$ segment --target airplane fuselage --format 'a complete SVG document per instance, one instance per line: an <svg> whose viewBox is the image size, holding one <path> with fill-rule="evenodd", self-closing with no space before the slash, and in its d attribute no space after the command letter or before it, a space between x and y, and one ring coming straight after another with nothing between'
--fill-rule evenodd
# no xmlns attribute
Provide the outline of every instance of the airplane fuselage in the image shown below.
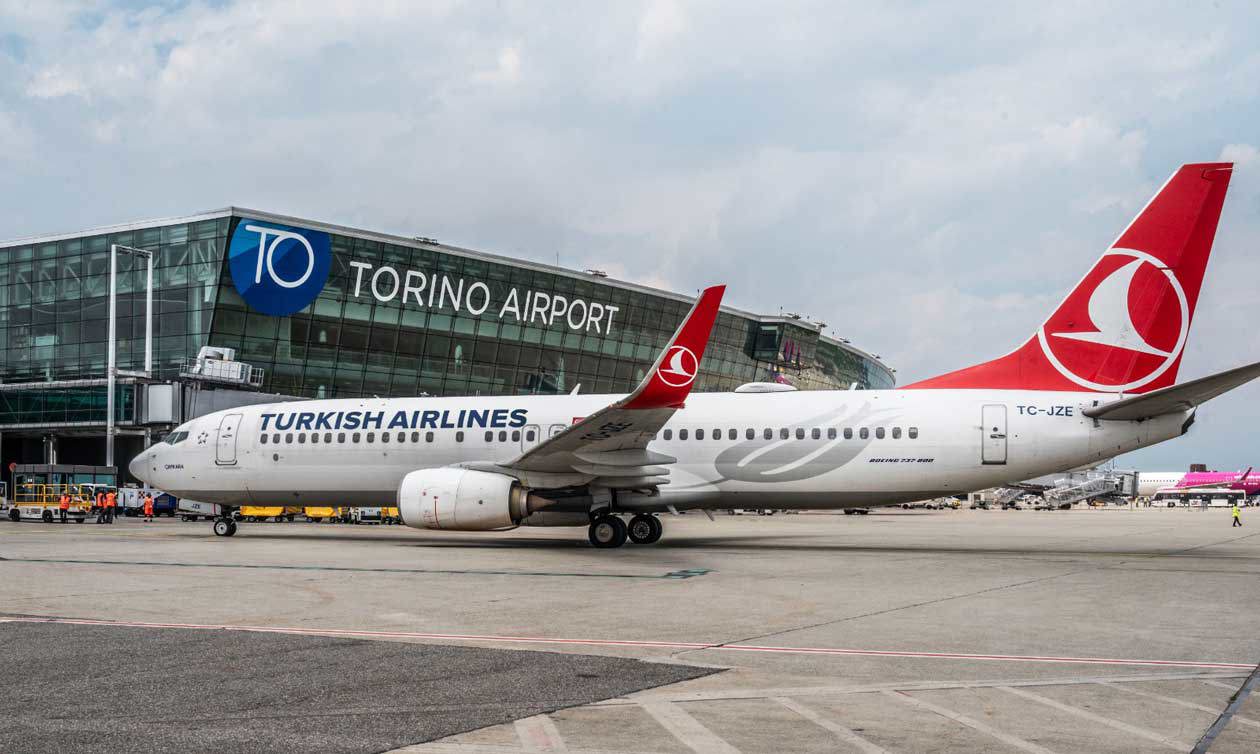
<svg viewBox="0 0 1260 754"><path fill-rule="evenodd" d="M693 394L651 442L648 449L676 458L658 495L619 494L618 506L625 510L749 507L816 509L883 505L983 489L1101 460L1183 434L1192 413L1182 412L1138 422L1094 421L1080 412L1110 398L1096 393L963 389ZM621 397L607 395L319 400L269 404L216 412L179 427L177 443L162 442L136 459L132 468L147 481L180 497L228 505L394 505L402 477L418 469L468 464L483 469L508 463L542 441Z"/></svg>

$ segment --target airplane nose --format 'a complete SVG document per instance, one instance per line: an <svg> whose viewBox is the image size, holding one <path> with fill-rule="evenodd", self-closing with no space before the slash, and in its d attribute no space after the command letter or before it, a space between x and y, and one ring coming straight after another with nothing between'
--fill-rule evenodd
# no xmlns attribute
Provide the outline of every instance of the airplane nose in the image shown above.
<svg viewBox="0 0 1260 754"><path fill-rule="evenodd" d="M147 450L136 456L130 463L128 467L129 472L132 477L147 482L149 481L149 460L152 455L152 450Z"/></svg>

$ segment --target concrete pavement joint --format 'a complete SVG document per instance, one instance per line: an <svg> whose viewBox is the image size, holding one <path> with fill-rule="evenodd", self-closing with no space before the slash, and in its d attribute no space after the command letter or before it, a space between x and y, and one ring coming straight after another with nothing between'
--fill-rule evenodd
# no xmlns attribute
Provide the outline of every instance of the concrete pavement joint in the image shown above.
<svg viewBox="0 0 1260 754"><path fill-rule="evenodd" d="M902 691L883 691L882 694L890 698L897 699L929 711L965 726L971 728L1016 748L1034 754L1056 754L1050 750L1033 743L998 730L980 721L949 709L912 696Z"/></svg>
<svg viewBox="0 0 1260 754"><path fill-rule="evenodd" d="M751 641L803 631L837 625L841 623L913 609L1025 586L1095 571L1117 569L1127 564L1127 560L1118 563L1084 567L1058 574L1054 574L1013 583L985 588L962 594L952 595L850 616L783 629L733 640L718 645L712 648L724 647L728 644L743 644ZM1229 543L1260 535L1259 533L1246 535L1161 553L1153 553L1141 557L1137 562L1165 557L1173 557L1208 547ZM676 654L680 655L693 650L685 649Z"/></svg>
<svg viewBox="0 0 1260 754"><path fill-rule="evenodd" d="M1186 751L1192 747L1189 743L1172 740L1156 732L1097 714L1081 708L1062 703L1056 700L1030 692L1008 686L995 687L1002 691L1084 718L1163 745L1179 751Z"/></svg>
<svg viewBox="0 0 1260 754"><path fill-rule="evenodd" d="M559 572L540 572L466 569L421 569L286 565L282 564L241 564L138 561L116 561L73 559L31 558L0 558L0 561L11 562L89 565L206 568L311 571L454 575L478 575L541 577L671 580L688 579L709 574L713 570L701 568L686 569L659 574L635 574Z"/></svg>
<svg viewBox="0 0 1260 754"><path fill-rule="evenodd" d="M1205 754L1222 731L1223 732L1255 688L1260 684L1260 664L1252 673L1235 693L1226 708L1200 739L1192 750L1192 754Z"/></svg>
<svg viewBox="0 0 1260 754"><path fill-rule="evenodd" d="M333 629L215 624L197 624L121 621L51 617L10 617L11 622L150 628L236 631L262 633L385 639L395 638L425 640L466 641L489 643L550 644L582 646L653 648L757 652L780 654L897 657L920 659L973 660L1062 664L1087 664L1229 669L1253 669L1253 664L1200 661L982 654L866 649L716 644L694 642L511 636L345 629Z"/></svg>

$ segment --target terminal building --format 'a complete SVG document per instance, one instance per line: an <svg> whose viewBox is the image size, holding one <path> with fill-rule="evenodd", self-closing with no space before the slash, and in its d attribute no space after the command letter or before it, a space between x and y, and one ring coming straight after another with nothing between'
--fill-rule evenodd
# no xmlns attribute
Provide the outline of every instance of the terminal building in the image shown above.
<svg viewBox="0 0 1260 754"><path fill-rule="evenodd" d="M628 392L635 386L690 307L692 297L610 279L596 271L580 272L441 244L430 238L395 236L234 207L201 214L0 243L0 457L6 482L13 464L112 465L122 469L147 444L186 419L236 405L297 398L494 395ZM895 370L843 339L823 334L824 326L793 315L765 315L723 307L700 368L696 390L726 391L748 382L782 382L803 390L893 387ZM114 422L108 421L112 382ZM109 379L111 344L115 378ZM111 282L114 315L111 341Z"/></svg>

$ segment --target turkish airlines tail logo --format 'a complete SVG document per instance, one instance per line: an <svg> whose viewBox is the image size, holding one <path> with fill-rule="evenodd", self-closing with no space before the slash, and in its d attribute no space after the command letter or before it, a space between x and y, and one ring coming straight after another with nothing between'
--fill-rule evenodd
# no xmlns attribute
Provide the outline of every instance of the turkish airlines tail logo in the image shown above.
<svg viewBox="0 0 1260 754"><path fill-rule="evenodd" d="M1183 165L1168 181L1029 340L1007 356L907 386L911 388L988 388L1141 393L1174 384L1184 351L1232 169L1228 162Z"/></svg>
<svg viewBox="0 0 1260 754"><path fill-rule="evenodd" d="M1170 356L1173 352L1160 349L1147 342L1134 323L1128 303L1129 295L1135 275L1146 261L1138 259L1116 270L1103 280L1094 290L1089 299L1088 310L1091 321L1097 329L1091 332L1055 332L1053 336L1164 357ZM1168 271L1169 282L1180 292L1180 286L1172 272Z"/></svg>

